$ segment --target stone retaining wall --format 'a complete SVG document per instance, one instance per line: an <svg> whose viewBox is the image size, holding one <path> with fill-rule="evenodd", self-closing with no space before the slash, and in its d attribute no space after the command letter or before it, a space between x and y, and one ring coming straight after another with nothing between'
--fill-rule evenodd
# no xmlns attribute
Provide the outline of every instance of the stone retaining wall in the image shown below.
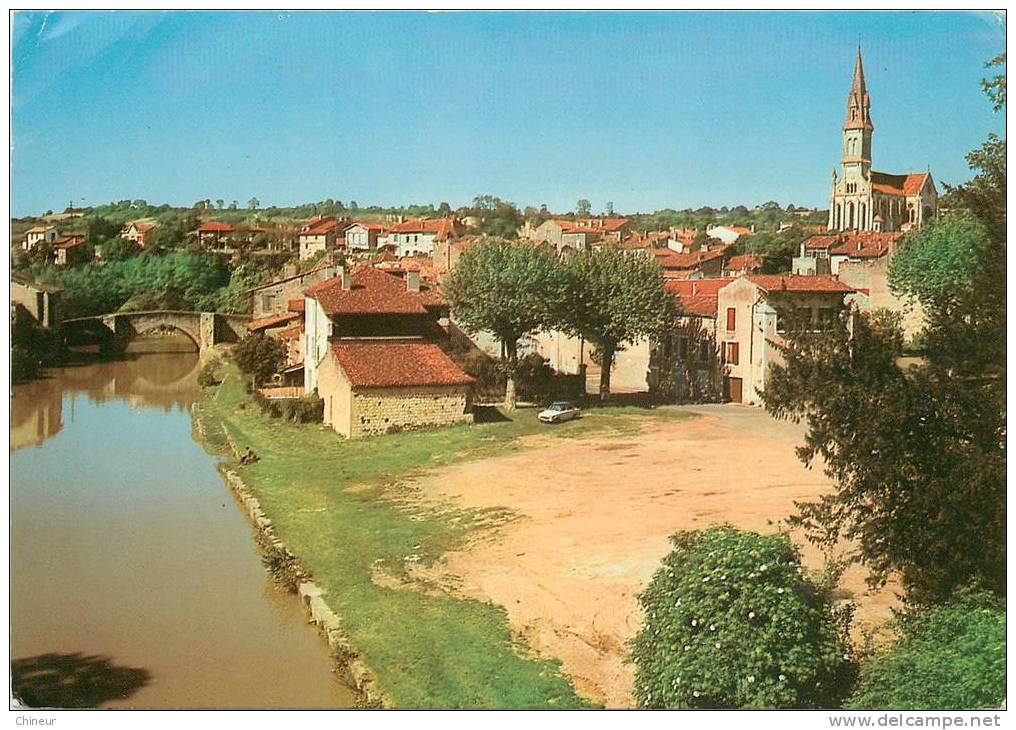
<svg viewBox="0 0 1016 730"><path fill-rule="evenodd" d="M310 580L304 579L298 583L297 591L301 604L309 613L311 623L315 624L329 645L337 668L344 674L349 684L360 694L358 706L382 708L390 706L390 701L381 692L375 676L350 643L342 627L340 618L326 603L322 589ZM257 498L247 486L237 472L223 465L220 470L227 484L234 493L259 533L259 544L266 545L284 555L295 564L299 565L298 559L276 535L272 521L263 511ZM206 431L204 421L195 410L192 415L195 429L204 440ZM225 439L233 454L238 457L241 452L229 434L225 433Z"/></svg>

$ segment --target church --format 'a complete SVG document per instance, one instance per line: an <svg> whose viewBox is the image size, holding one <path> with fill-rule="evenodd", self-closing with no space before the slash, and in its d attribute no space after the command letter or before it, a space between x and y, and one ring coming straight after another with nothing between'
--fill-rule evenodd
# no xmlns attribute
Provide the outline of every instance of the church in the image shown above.
<svg viewBox="0 0 1016 730"><path fill-rule="evenodd" d="M907 231L933 219L938 211L938 195L930 172L914 174L891 174L871 170L871 141L874 128L870 116L870 100L866 89L860 48L858 48L853 79L847 102L846 116L843 127L842 177L838 177L834 169L832 176L832 192L827 229L835 231L867 231L884 232Z"/></svg>

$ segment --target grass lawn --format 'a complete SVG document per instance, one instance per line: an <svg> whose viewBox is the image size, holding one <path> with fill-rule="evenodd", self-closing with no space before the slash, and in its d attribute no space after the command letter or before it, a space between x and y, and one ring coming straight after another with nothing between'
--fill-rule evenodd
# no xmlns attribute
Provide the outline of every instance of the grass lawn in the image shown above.
<svg viewBox="0 0 1016 730"><path fill-rule="evenodd" d="M683 417L673 409L624 407L593 409L585 419L550 428L537 423L534 410L517 411L512 420L397 434L351 442L318 425L297 425L264 416L247 399L239 373L230 366L222 385L206 390L198 408L208 427L208 440L215 446L217 423L242 447L250 446L260 457L259 464L238 468L247 484L255 491L281 538L300 559L339 616L352 643L378 677L380 688L396 707L481 708L571 707L584 705L553 661L535 655L509 631L503 608L438 592L383 586L373 579L378 569L397 577L408 562L431 562L448 550L458 546L484 513L423 508L405 499L398 480L436 465L506 453L526 447L519 438L533 433L568 439L596 432L635 433L645 417L666 418Z"/></svg>

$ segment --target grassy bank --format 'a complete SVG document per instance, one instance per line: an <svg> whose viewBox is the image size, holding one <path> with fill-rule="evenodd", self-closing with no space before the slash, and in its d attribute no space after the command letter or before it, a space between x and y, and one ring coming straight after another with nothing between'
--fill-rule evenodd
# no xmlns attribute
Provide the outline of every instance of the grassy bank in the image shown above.
<svg viewBox="0 0 1016 730"><path fill-rule="evenodd" d="M379 572L398 579L409 562L429 563L456 546L488 515L452 509L425 508L406 499L398 481L428 468L466 459L475 459L525 448L526 435L541 434L554 438L571 438L599 431L634 433L642 419L678 417L672 409L609 408L596 410L577 422L550 428L538 424L532 411L519 411L512 420L392 435L363 441L347 441L318 425L296 425L263 416L248 400L237 372L230 369L222 385L206 390L197 408L213 445L224 429L237 444L253 448L261 458L256 465L238 468L245 482L254 490L282 540L299 557L342 620L350 640L376 674L383 693L398 707L483 707L487 708L574 707L583 704L554 662L535 655L510 633L503 608L434 591L392 587L393 581L375 581Z"/></svg>

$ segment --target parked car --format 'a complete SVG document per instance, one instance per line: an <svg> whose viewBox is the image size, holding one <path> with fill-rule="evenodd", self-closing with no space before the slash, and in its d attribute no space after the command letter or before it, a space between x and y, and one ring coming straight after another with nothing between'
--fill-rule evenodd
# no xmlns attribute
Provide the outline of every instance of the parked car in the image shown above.
<svg viewBox="0 0 1016 730"><path fill-rule="evenodd" d="M556 423L574 419L580 416L580 409L571 403L563 401L556 401L538 414L538 418L541 422L548 423Z"/></svg>

